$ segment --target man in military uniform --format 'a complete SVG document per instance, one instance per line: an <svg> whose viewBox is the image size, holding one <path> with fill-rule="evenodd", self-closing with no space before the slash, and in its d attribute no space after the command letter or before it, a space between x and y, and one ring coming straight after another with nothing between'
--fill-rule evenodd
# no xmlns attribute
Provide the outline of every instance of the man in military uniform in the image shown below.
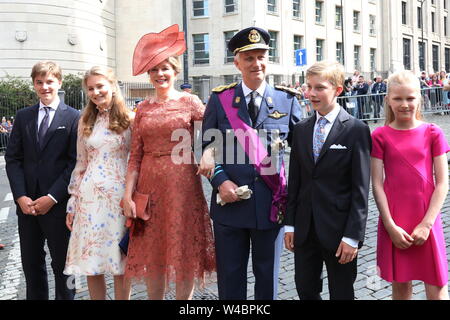
<svg viewBox="0 0 450 320"><path fill-rule="evenodd" d="M183 91L190 93L192 93L192 85L188 83L182 83L184 84L180 85L180 89Z"/></svg>
<svg viewBox="0 0 450 320"><path fill-rule="evenodd" d="M240 31L229 41L228 49L235 54L234 64L242 75L243 82L215 88L212 93L205 112L203 123L203 145L205 152L213 149L216 156L216 164L210 176L210 181L213 187L210 212L213 220L216 246L219 299L247 299L247 270L250 248L251 246L253 270L255 278L255 299L276 299L277 292L279 261L284 233L280 223L283 217L286 197L286 183L283 157L286 141L290 141L292 128L300 119L300 107L298 101L293 94L271 86L265 80L270 36L267 31L256 27L250 27ZM265 171L262 159L270 158L273 172ZM217 129L218 138L206 141L212 129ZM244 197L239 191L240 187L252 190ZM241 128L245 133L244 139L237 137ZM245 143L249 138L253 142L249 144ZM222 202L218 201L218 194Z"/></svg>

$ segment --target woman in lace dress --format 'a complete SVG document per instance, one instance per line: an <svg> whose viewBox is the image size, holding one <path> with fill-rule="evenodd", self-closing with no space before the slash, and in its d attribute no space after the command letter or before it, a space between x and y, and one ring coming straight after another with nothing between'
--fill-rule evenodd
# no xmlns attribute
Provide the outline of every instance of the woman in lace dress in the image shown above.
<svg viewBox="0 0 450 320"><path fill-rule="evenodd" d="M67 208L68 215L66 221L68 228L72 231L67 255L65 273L69 275L86 275L91 299L96 300L102 300L106 298L106 288L104 274L110 274L114 276L115 299L129 299L130 286L125 284L123 275L125 264L124 257L121 253L118 245L125 232L125 218L119 205L125 188L125 177L131 138L131 125L133 113L127 109L116 80L112 70L108 68L94 67L86 72L82 83L90 100L84 111L79 123L77 146L77 163L71 177L69 188L70 198Z"/></svg>
<svg viewBox="0 0 450 320"><path fill-rule="evenodd" d="M203 193L200 176L196 175L197 169L193 157L191 144L194 131L194 121L201 121L205 108L197 96L175 90L174 85L180 66L177 56L185 50L184 35L178 31L178 26L174 25L158 33L147 34L141 38L135 50L133 62L133 75L147 72L156 91L156 95L142 102L138 107L132 135L132 143L126 181L126 190L124 196L124 212L127 217L136 218L136 204L133 200L133 192L147 195L146 212L151 217L147 220L134 219L131 228L125 277L145 279L149 299L162 300L169 284L176 283L176 299L191 299L196 281L200 285L204 284L205 276L215 270L215 257L212 230L206 202ZM179 139L179 133L184 137Z"/></svg>

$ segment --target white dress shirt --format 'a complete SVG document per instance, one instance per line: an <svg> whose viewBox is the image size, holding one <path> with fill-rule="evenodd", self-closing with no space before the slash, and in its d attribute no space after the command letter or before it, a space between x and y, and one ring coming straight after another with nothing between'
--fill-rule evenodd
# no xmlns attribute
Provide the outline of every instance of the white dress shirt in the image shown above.
<svg viewBox="0 0 450 320"><path fill-rule="evenodd" d="M44 107L50 107L49 114L48 126L50 127L52 121L55 115L57 109L59 105L60 101L59 97L56 97L54 101L47 106L41 101L39 102L38 123L38 132L43 119L46 113L44 109ZM58 203L56 199L50 194L47 195L56 203Z"/></svg>
<svg viewBox="0 0 450 320"><path fill-rule="evenodd" d="M243 81L242 80L242 85L243 93L245 97L247 106L250 101L251 97L251 92L256 91L255 101L255 105L258 107L258 111L261 105L264 94L266 87L266 83L264 80L258 89L254 90L251 89L247 87Z"/></svg>
<svg viewBox="0 0 450 320"><path fill-rule="evenodd" d="M326 140L337 117L340 111L340 107L337 103L335 107L335 108L326 115L324 117L329 121L325 124L324 129L324 138L326 142ZM358 240L346 237L342 237L342 241L346 243L354 248L358 248ZM316 120L313 133L315 131L318 124L318 120L322 117L316 110ZM285 226L285 232L294 232L296 227L292 226Z"/></svg>

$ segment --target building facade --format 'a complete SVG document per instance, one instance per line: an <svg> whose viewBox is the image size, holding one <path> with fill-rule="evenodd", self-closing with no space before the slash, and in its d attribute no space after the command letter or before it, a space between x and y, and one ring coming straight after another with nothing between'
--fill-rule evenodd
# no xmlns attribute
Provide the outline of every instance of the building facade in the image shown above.
<svg viewBox="0 0 450 320"><path fill-rule="evenodd" d="M330 59L342 62L348 75L359 69L368 78L380 73L384 77L395 71L405 68L417 73L423 70L430 72L445 69L450 72L450 45L448 13L449 0L170 0L163 1L155 0L26 0L8 1L0 0L0 78L9 75L29 78L30 68L36 61L50 59L60 63L65 73L75 73L82 72L94 65L104 65L114 68L120 80L127 82L148 82L147 76L132 77L131 64L134 48L141 35L150 32L157 32L167 26L177 22L183 30L183 18L185 13L187 46L186 58L189 80L198 86L209 82L209 87L237 80L239 76L233 64L233 56L226 48L227 41L240 29L251 26L257 26L269 30L271 37L268 71L270 83L293 83L302 79L302 69L295 65L295 49L306 48L307 66L321 59Z"/></svg>
<svg viewBox="0 0 450 320"><path fill-rule="evenodd" d="M0 78L10 75L25 78L29 78L32 65L36 62L42 60L53 60L57 62L63 67L64 73L80 73L94 65L101 65L116 68L116 17L114 0L81 0L77 1L61 0L24 0L8 1L0 0Z"/></svg>

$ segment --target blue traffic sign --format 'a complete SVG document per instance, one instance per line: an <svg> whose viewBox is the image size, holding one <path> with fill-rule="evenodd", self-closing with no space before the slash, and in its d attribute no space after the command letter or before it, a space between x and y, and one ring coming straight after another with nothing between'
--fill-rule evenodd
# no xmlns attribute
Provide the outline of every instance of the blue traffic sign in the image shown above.
<svg viewBox="0 0 450 320"><path fill-rule="evenodd" d="M304 66L308 63L307 62L306 48L302 49L295 50L296 64L296 66Z"/></svg>

